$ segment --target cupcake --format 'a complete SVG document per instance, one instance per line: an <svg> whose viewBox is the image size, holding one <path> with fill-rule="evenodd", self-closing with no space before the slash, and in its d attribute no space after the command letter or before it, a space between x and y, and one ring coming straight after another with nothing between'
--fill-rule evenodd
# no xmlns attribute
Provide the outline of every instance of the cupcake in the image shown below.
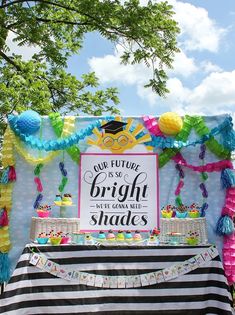
<svg viewBox="0 0 235 315"><path fill-rule="evenodd" d="M172 205L168 205L164 207L162 207L161 212L163 218L171 218L173 216L174 210L173 212L174 208Z"/></svg>
<svg viewBox="0 0 235 315"><path fill-rule="evenodd" d="M47 233L40 233L36 239L39 245L40 244L46 244L47 243L49 238L48 237L46 234Z"/></svg>
<svg viewBox="0 0 235 315"><path fill-rule="evenodd" d="M178 245L180 244L182 240L181 241L182 237L182 234L178 232L168 232L167 234L169 238L169 244L172 245Z"/></svg>
<svg viewBox="0 0 235 315"><path fill-rule="evenodd" d="M200 210L199 212L200 207L195 203L192 203L190 206L190 211L189 209L188 216L191 218L196 218L200 217Z"/></svg>
<svg viewBox="0 0 235 315"><path fill-rule="evenodd" d="M116 239L115 235L112 230L109 230L107 236L107 240L111 242L114 242Z"/></svg>
<svg viewBox="0 0 235 315"><path fill-rule="evenodd" d="M125 235L125 239L127 242L131 242L133 239L131 231L127 230L129 231L126 231Z"/></svg>
<svg viewBox="0 0 235 315"><path fill-rule="evenodd" d="M159 240L157 236L155 235L151 235L148 240L147 245L151 245L149 246L154 245L159 245Z"/></svg>
<svg viewBox="0 0 235 315"><path fill-rule="evenodd" d="M54 200L54 204L58 206L60 206L62 203L62 198L60 194L57 194Z"/></svg>
<svg viewBox="0 0 235 315"><path fill-rule="evenodd" d="M72 205L72 195L67 193L66 195L65 193L62 199L62 205Z"/></svg>
<svg viewBox="0 0 235 315"><path fill-rule="evenodd" d="M86 245L94 245L94 240L90 234L86 234L85 237L85 242L84 240L85 244Z"/></svg>
<svg viewBox="0 0 235 315"><path fill-rule="evenodd" d="M104 232L102 231L100 231L98 235L98 239L99 241L103 241L106 240L106 237Z"/></svg>
<svg viewBox="0 0 235 315"><path fill-rule="evenodd" d="M189 231L187 237L186 236L186 241L188 245L194 245L192 246L198 245L199 241L199 233L195 231L193 232L194 231Z"/></svg>
<svg viewBox="0 0 235 315"><path fill-rule="evenodd" d="M125 241L125 237L123 231L121 230L119 230L117 234L116 239L117 242L121 242Z"/></svg>
<svg viewBox="0 0 235 315"><path fill-rule="evenodd" d="M66 235L62 234L61 244L68 244L70 242L71 238L69 234L67 233Z"/></svg>
<svg viewBox="0 0 235 315"><path fill-rule="evenodd" d="M42 218L48 218L50 216L51 212L51 206L47 205L40 205L38 209L36 210L39 217Z"/></svg>
<svg viewBox="0 0 235 315"><path fill-rule="evenodd" d="M137 231L139 230L135 231L135 233L133 237L133 240L136 241L141 241L142 239L142 237L139 231Z"/></svg>
<svg viewBox="0 0 235 315"><path fill-rule="evenodd" d="M50 241L51 245L60 245L62 239L61 232L55 233L54 232L52 229L49 234L50 236Z"/></svg>
<svg viewBox="0 0 235 315"><path fill-rule="evenodd" d="M196 218L200 217L200 213L199 210L195 209L192 210L191 209L188 213L188 216L191 218Z"/></svg>
<svg viewBox="0 0 235 315"><path fill-rule="evenodd" d="M62 238L61 236L52 236L51 238L50 236L50 241L51 245L60 245Z"/></svg>
<svg viewBox="0 0 235 315"><path fill-rule="evenodd" d="M172 218L173 214L173 211L171 210L170 210L165 209L161 210L162 217L165 218Z"/></svg>
<svg viewBox="0 0 235 315"><path fill-rule="evenodd" d="M160 230L159 229L155 227L152 231L151 235L159 236L158 235L160 234Z"/></svg>

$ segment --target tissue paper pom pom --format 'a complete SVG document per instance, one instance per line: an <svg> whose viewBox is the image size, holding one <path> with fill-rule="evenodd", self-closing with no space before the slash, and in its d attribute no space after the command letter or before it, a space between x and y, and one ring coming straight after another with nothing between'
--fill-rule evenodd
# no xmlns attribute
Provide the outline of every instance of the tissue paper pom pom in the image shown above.
<svg viewBox="0 0 235 315"><path fill-rule="evenodd" d="M41 119L40 115L36 112L32 110L28 110L19 115L17 122L17 126L21 133L27 134L28 135L36 133L39 129L41 124Z"/></svg>
<svg viewBox="0 0 235 315"><path fill-rule="evenodd" d="M171 112L167 112L163 114L160 117L158 122L160 130L164 133L168 135L177 135L182 128L183 124L183 122L181 118L177 113Z"/></svg>

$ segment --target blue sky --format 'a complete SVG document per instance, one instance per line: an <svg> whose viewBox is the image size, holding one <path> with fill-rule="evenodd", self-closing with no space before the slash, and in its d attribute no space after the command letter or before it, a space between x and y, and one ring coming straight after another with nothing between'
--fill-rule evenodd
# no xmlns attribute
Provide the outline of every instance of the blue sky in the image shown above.
<svg viewBox="0 0 235 315"><path fill-rule="evenodd" d="M79 78L82 73L95 71L100 81L101 88L113 86L118 88L120 100L119 108L122 115L139 115L146 114L159 115L167 111L175 111L182 115L187 114L194 114L217 115L223 113L235 113L235 0L167 0L174 6L175 18L178 22L181 29L178 41L181 52L175 56L174 70L169 71L168 87L170 92L165 99L161 98L148 89L144 88L144 84L148 82L152 72L143 65L125 66L120 64L120 47L114 45L96 34L88 34L84 42L84 47L79 55L73 56L68 62L68 71L75 75ZM12 42L13 34L9 33L8 42L11 50L23 55L25 60L30 58L37 48L33 47L19 47L16 43ZM148 0L139 0L142 5L146 4Z"/></svg>
<svg viewBox="0 0 235 315"><path fill-rule="evenodd" d="M192 113L215 115L226 112L232 113L235 109L235 0L194 0L184 1L170 0L176 13L175 18L178 22L182 32L178 38L181 53L176 55L174 70L169 72L168 86L171 91L165 100L160 98L150 90L143 87L144 83L148 81L150 74L149 70L143 66L124 66L119 63L119 47L116 47L96 34L89 34L84 43L84 47L79 56L73 56L69 62L68 70L79 77L83 72L95 71L99 79L102 87L116 86L119 90L120 103L119 107L123 115L135 115L150 114L157 115L167 111L176 111L181 114ZM142 5L148 1L141 0Z"/></svg>

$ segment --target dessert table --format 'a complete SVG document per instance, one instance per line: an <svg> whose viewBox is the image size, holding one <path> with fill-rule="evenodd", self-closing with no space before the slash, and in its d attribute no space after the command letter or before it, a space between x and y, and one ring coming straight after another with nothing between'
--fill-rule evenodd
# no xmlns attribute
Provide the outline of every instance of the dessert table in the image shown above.
<svg viewBox="0 0 235 315"><path fill-rule="evenodd" d="M0 314L14 315L37 314L68 314L123 315L127 314L192 315L212 314L227 315L234 314L231 305L231 297L219 256L215 253L214 258L206 260L195 269L169 280L163 279L162 282L138 287L108 288L82 284L79 280L69 280L63 279L35 266L29 263L34 252L46 256L50 260L66 268L103 276L133 276L161 270L183 262L208 249L211 245L197 246L98 246L63 245L59 246L28 244L24 249L15 270L0 299Z"/></svg>

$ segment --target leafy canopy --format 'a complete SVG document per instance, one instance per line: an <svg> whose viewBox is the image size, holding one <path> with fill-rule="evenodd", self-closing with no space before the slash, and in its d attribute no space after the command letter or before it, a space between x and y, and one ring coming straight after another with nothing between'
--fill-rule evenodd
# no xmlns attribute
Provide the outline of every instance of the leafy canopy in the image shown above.
<svg viewBox="0 0 235 315"><path fill-rule="evenodd" d="M1 124L4 124L5 115L15 110L19 112L30 107L42 114L47 114L52 111L83 113L98 115L105 112L113 113L117 112L116 106L119 101L116 88L108 88L104 90L97 90L99 83L94 73L84 74L80 80L66 71L67 61L70 56L79 52L82 47L85 34L92 32L98 32L102 36L115 44L119 43L123 46L122 63L127 64L144 63L153 69L153 75L148 84L158 95L163 96L168 92L166 86L167 76L164 69L172 66L174 54L178 51L176 40L179 29L173 18L174 13L171 6L166 2L156 3L149 1L146 6L141 6L138 0L123 1L119 0L42 0L34 1L14 0L10 1L0 0L0 104ZM26 45L38 47L38 52L28 61L24 61L21 55L11 54L6 42L10 31L15 35L15 41L21 46Z"/></svg>

